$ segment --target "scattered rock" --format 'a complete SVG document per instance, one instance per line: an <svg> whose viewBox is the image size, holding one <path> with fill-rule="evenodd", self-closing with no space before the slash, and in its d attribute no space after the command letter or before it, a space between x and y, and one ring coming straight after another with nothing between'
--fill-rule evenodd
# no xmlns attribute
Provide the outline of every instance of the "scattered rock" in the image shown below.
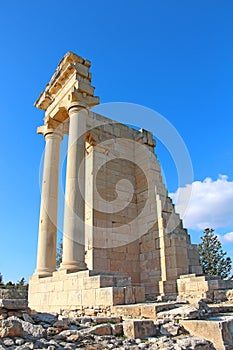
<svg viewBox="0 0 233 350"><path fill-rule="evenodd" d="M208 307L205 303L200 303L181 308L168 311L156 321L149 319L131 319L123 321L118 317L108 316L100 309L94 309L90 313L95 314L98 310L98 316L82 317L78 317L73 313L71 319L66 315L60 316L57 314L49 313L29 314L20 310L16 310L22 317L11 316L4 320L0 321L0 350L37 350L41 349L54 350L70 349L91 350L144 350L148 349L155 350L214 350L213 345L208 341L187 335L184 330L181 324L177 321L176 317L193 317L193 310L198 312L198 319L210 311ZM183 313L178 309L183 309Z"/></svg>
<svg viewBox="0 0 233 350"><path fill-rule="evenodd" d="M233 289L230 290L229 289L226 293L226 296L227 300L232 301L233 301Z"/></svg>
<svg viewBox="0 0 233 350"><path fill-rule="evenodd" d="M31 316L26 313L23 313L22 315L23 319L25 322L30 322L28 323L34 324L35 323Z"/></svg>
<svg viewBox="0 0 233 350"><path fill-rule="evenodd" d="M53 325L53 327L58 328L61 330L68 330L69 328L70 322L67 320L60 320L56 321Z"/></svg>
<svg viewBox="0 0 233 350"><path fill-rule="evenodd" d="M38 313L33 315L32 316L33 320L37 323L46 323L52 325L58 320L58 314L56 313Z"/></svg>
<svg viewBox="0 0 233 350"><path fill-rule="evenodd" d="M116 336L122 336L123 334L123 325L121 324L114 324L110 327L112 327L112 334Z"/></svg>
<svg viewBox="0 0 233 350"><path fill-rule="evenodd" d="M187 336L187 337L179 339L177 339L177 343L182 349L199 350L215 350L215 349L211 342L207 340L201 339L200 338Z"/></svg>
<svg viewBox="0 0 233 350"><path fill-rule="evenodd" d="M160 329L160 333L163 335L168 336L177 336L179 333L181 327L177 324L174 324L173 322L170 322L166 323L162 325L161 325Z"/></svg>
<svg viewBox="0 0 233 350"><path fill-rule="evenodd" d="M102 350L102 348L101 344L89 344L87 345L86 345L85 349L88 350Z"/></svg>
<svg viewBox="0 0 233 350"><path fill-rule="evenodd" d="M6 320L2 320L0 324L0 338L9 337L23 337L24 335L24 331L21 323L19 320L15 320L7 319Z"/></svg>
<svg viewBox="0 0 233 350"><path fill-rule="evenodd" d="M50 336L50 337L55 335L61 332L61 330L57 328L53 327L48 327L47 330L47 335Z"/></svg>
<svg viewBox="0 0 233 350"><path fill-rule="evenodd" d="M3 339L3 344L8 347L13 346L14 345L14 341L10 338L7 338Z"/></svg>
<svg viewBox="0 0 233 350"><path fill-rule="evenodd" d="M65 330L59 333L60 334L55 335L54 339L59 340L64 340L70 336L73 335L79 335L79 332L75 330Z"/></svg>
<svg viewBox="0 0 233 350"><path fill-rule="evenodd" d="M0 309L0 320L6 319L8 317L8 313L3 309Z"/></svg>
<svg viewBox="0 0 233 350"><path fill-rule="evenodd" d="M82 327L78 326L71 324L69 327L70 330L78 330Z"/></svg>
<svg viewBox="0 0 233 350"><path fill-rule="evenodd" d="M99 324L106 323L118 323L122 322L122 318L120 317L108 317L106 316L102 317L96 316L91 318L91 322Z"/></svg>
<svg viewBox="0 0 233 350"><path fill-rule="evenodd" d="M123 321L123 325L124 335L128 338L145 338L149 336L155 336L157 333L157 329L153 321L151 320L138 320L135 319L131 320L127 320Z"/></svg>
<svg viewBox="0 0 233 350"><path fill-rule="evenodd" d="M98 310L94 309L86 309L85 311L85 315L88 316L97 316L98 312Z"/></svg>
<svg viewBox="0 0 233 350"><path fill-rule="evenodd" d="M35 325L28 322L22 320L14 316L11 317L7 319L13 321L15 321L14 320L19 322L21 325L26 336L30 335L31 336L37 338L46 336L46 330L40 325Z"/></svg>
<svg viewBox="0 0 233 350"><path fill-rule="evenodd" d="M80 322L80 323L85 324L90 323L91 325L92 319L93 318L87 317L82 317L84 318L79 318Z"/></svg>
<svg viewBox="0 0 233 350"><path fill-rule="evenodd" d="M112 333L112 328L110 324L101 324L103 325L98 325L91 328L90 333L93 334L102 336L105 335L111 335Z"/></svg>
<svg viewBox="0 0 233 350"><path fill-rule="evenodd" d="M15 340L15 344L19 346L23 345L25 342L26 341L22 338L16 338Z"/></svg>

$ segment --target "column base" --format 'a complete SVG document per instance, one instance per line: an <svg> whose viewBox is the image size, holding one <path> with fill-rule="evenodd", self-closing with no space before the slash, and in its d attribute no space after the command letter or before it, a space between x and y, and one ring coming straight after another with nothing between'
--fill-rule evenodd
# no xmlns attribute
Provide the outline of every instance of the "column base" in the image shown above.
<svg viewBox="0 0 233 350"><path fill-rule="evenodd" d="M42 277L47 277L52 276L53 272L57 270L54 269L45 268L43 269L36 269L34 273L35 276Z"/></svg>
<svg viewBox="0 0 233 350"><path fill-rule="evenodd" d="M82 261L73 261L69 262L66 262L62 263L59 269L59 271L65 270L73 272L82 271L84 270L88 270L86 263Z"/></svg>

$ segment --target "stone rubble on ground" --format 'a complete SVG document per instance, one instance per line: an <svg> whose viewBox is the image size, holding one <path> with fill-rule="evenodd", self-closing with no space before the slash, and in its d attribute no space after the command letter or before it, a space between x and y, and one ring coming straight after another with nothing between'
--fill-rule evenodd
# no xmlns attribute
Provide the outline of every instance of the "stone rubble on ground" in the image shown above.
<svg viewBox="0 0 233 350"><path fill-rule="evenodd" d="M213 344L206 340L190 336L179 323L178 317L182 318L193 317L194 312L198 313L198 317L209 311L207 305L203 303L191 306L187 305L182 308L183 312L177 308L173 319L171 310L167 311L167 315L163 312L161 312L157 321L146 319L128 319L122 320L122 317L110 316L105 316L89 310L88 314L94 316L85 316L85 310L82 317L79 312L73 312L71 317L54 313L36 313L26 308L22 310L16 308L12 310L6 308L7 302L4 307L0 308L0 350L31 350L46 349L50 350L73 349L100 350L105 349L114 350L118 349L123 350L137 350L150 349L173 350L214 350Z"/></svg>

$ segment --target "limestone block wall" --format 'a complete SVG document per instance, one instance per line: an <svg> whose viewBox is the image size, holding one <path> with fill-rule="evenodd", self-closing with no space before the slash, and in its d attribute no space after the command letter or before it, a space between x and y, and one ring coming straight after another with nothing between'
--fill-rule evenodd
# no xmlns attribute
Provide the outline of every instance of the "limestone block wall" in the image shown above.
<svg viewBox="0 0 233 350"><path fill-rule="evenodd" d="M117 271L130 274L133 284L140 284L139 249L137 226L138 207L137 206L135 173L136 169L134 149L134 136L139 132L126 126L115 123L111 124L108 119L108 125L100 125L91 130L92 136L95 140L91 151L86 155L86 181L88 185L85 192L86 200L86 261L88 268L98 271ZM89 123L93 126L93 120Z"/></svg>
<svg viewBox="0 0 233 350"><path fill-rule="evenodd" d="M150 231L141 237L140 244L140 273L141 283L145 286L146 294L148 299L152 298L153 299L160 294L159 286L159 282L161 279L161 270L160 247L158 230L154 226Z"/></svg>
<svg viewBox="0 0 233 350"><path fill-rule="evenodd" d="M203 299L207 302L224 301L226 300L226 294L227 290L231 290L233 287L233 281L229 280L223 280L217 277L210 277L201 275L193 274L189 274L187 275L181 275L177 281L178 291L178 298L181 300L185 300L190 302L194 302L198 300Z"/></svg>
<svg viewBox="0 0 233 350"><path fill-rule="evenodd" d="M191 245L189 236L175 210L162 179L160 165L154 152L155 144L151 133L144 130L139 131L115 122L94 113L90 113L88 121L92 143L88 141L86 160L86 190L85 194L86 206L86 262L89 269L100 271L117 271L130 274L133 284L145 286L148 298L167 294L175 296L177 291L176 280L180 275L192 272L200 273L198 254L195 246Z"/></svg>
<svg viewBox="0 0 233 350"><path fill-rule="evenodd" d="M202 274L202 269L199 262L199 255L198 251L197 246L196 244L190 244L188 249L189 265L189 273L193 273L198 275Z"/></svg>
<svg viewBox="0 0 233 350"><path fill-rule="evenodd" d="M143 287L137 287L131 286L131 280L129 276L116 273L96 274L96 272L87 270L74 273L68 273L64 270L55 272L51 277L40 278L36 276L31 277L29 291L29 306L37 311L58 312L69 309L71 310L80 309L87 307L91 308L96 306L103 307L115 305L138 303L145 301L145 292Z"/></svg>

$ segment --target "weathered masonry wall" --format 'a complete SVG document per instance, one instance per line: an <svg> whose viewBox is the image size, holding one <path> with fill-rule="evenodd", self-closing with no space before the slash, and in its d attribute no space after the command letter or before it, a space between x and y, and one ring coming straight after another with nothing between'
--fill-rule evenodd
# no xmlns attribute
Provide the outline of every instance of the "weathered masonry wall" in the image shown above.
<svg viewBox="0 0 233 350"><path fill-rule="evenodd" d="M92 205L86 206L86 260L88 268L98 271L116 271L129 274L134 285L143 285L146 291L146 295L151 298L163 294L176 296L176 280L179 275L193 271L200 273L198 257L195 247L191 245L189 236L183 227L179 216L175 214L174 207L169 197L162 181L160 165L154 152L155 143L151 133L143 130L139 131L115 122L94 113L90 113L89 126L94 124L93 120L104 124L89 131L89 137L92 141L92 148L87 144L88 153L86 160L86 180L88 184L86 192L86 202ZM166 232L166 227L170 219L175 220L176 224L172 232ZM119 201L115 200L120 197Z"/></svg>
<svg viewBox="0 0 233 350"><path fill-rule="evenodd" d="M144 287L131 287L130 277L116 273L97 274L93 271L84 271L73 273L67 273L63 271L54 272L52 277L39 278L36 276L32 276L30 283L30 305L36 310L54 312L61 312L61 310L69 309L73 310L85 307L93 307L98 306L103 307L115 305L128 304L144 302L145 298Z"/></svg>

